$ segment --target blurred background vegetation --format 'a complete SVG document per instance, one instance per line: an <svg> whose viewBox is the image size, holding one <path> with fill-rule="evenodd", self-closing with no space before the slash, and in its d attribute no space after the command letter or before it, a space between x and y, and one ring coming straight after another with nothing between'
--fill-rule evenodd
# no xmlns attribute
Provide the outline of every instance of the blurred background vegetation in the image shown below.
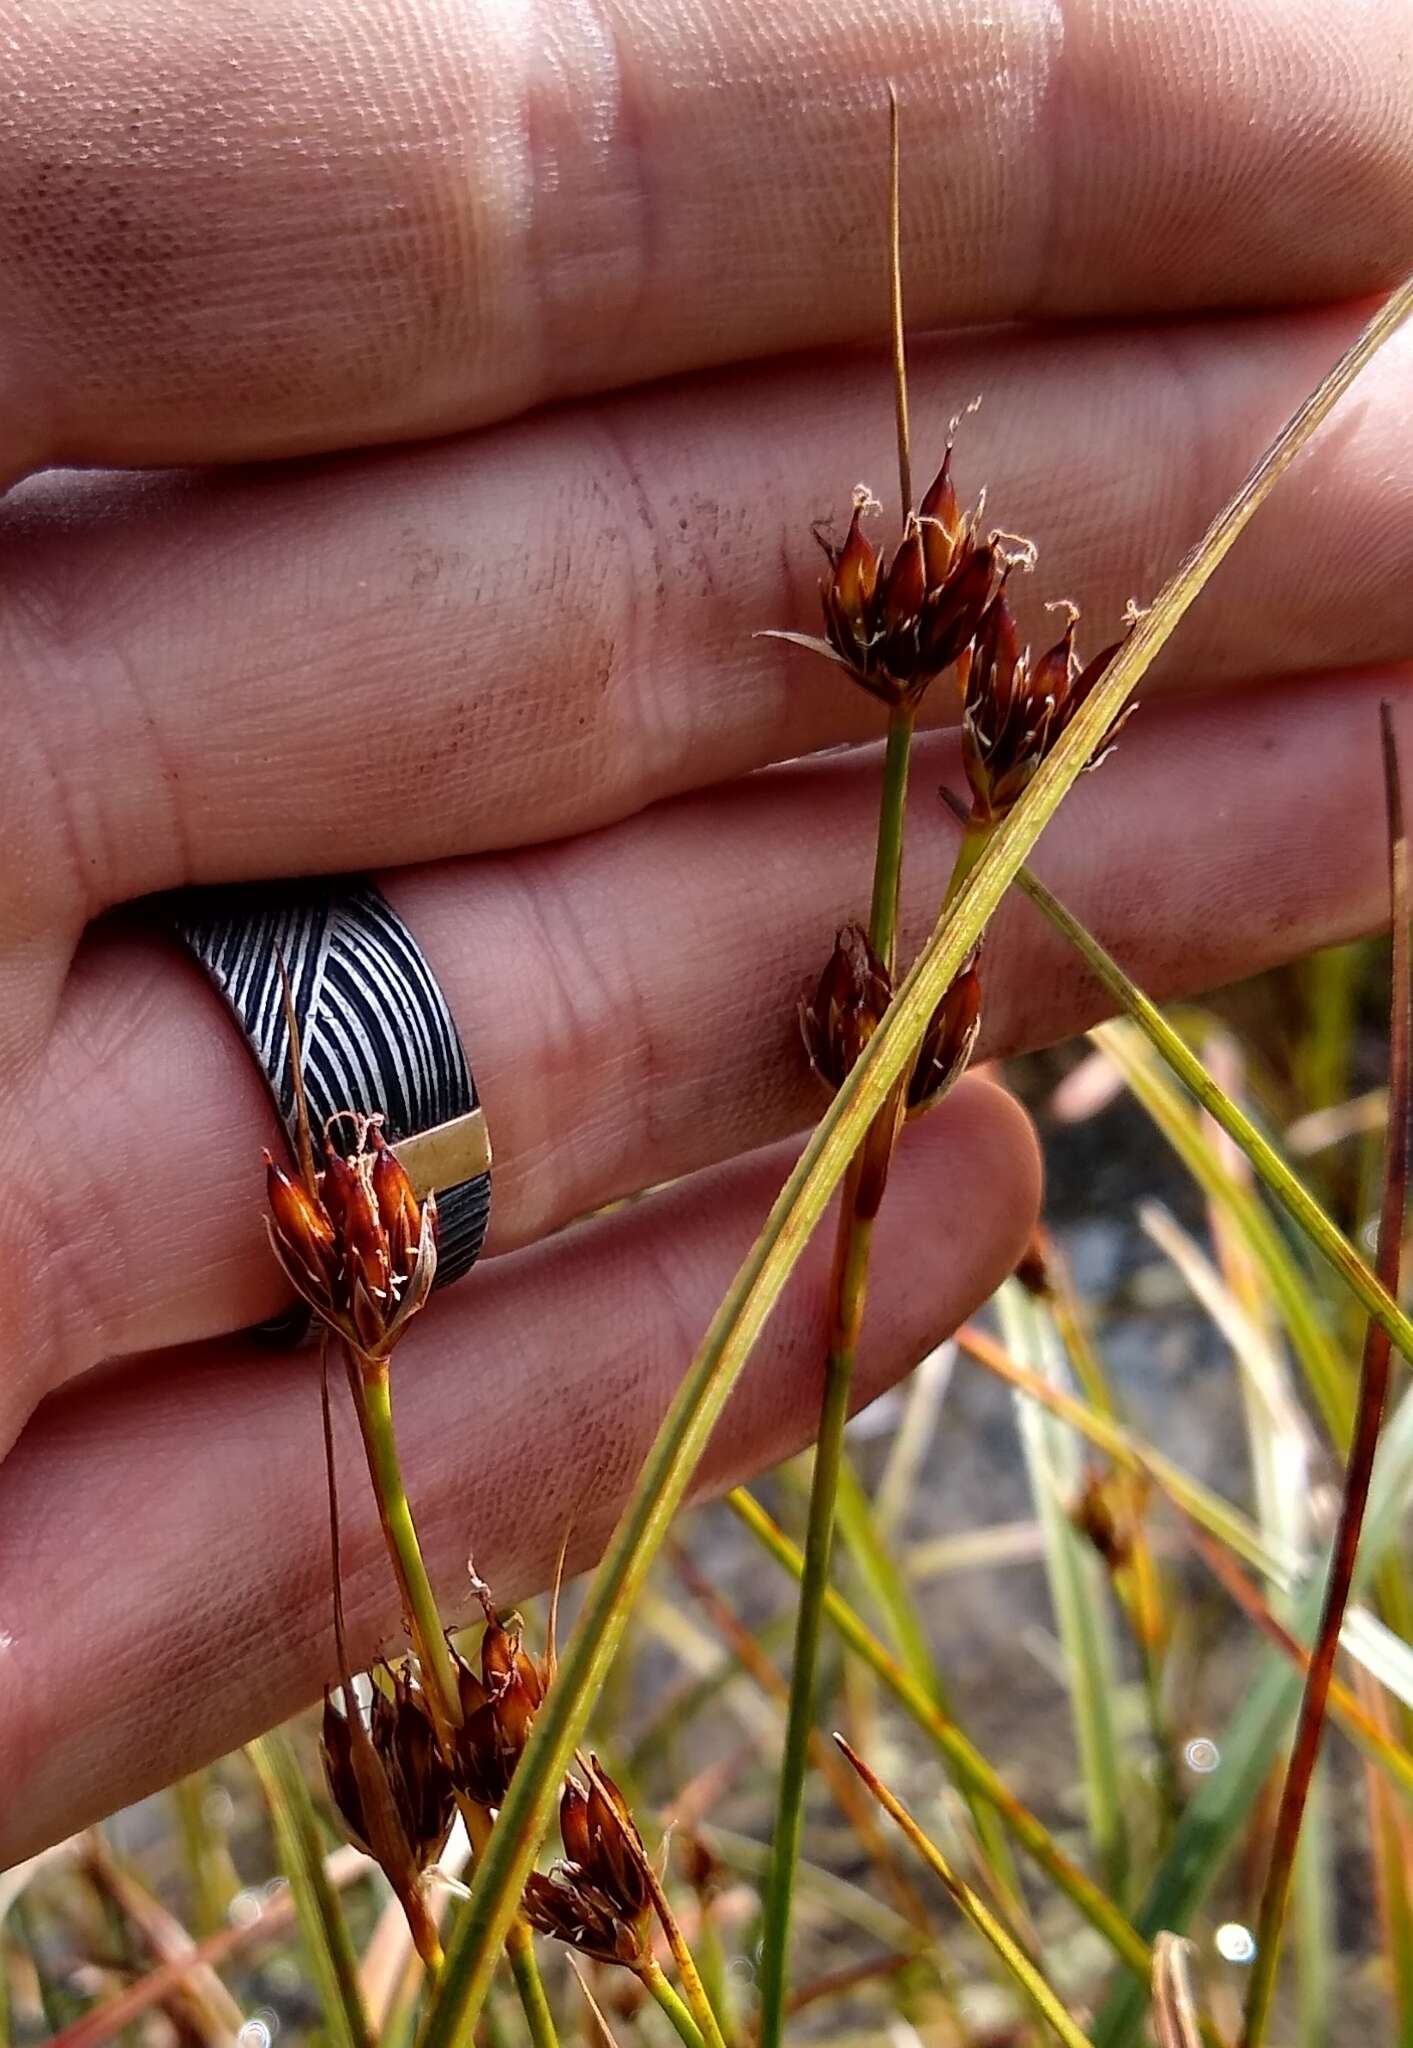
<svg viewBox="0 0 1413 2048"><path fill-rule="evenodd" d="M1268 1207L1261 1236L1213 1188L1249 1180L1237 1153L1175 1094L1129 1024L1015 1065L1008 1074L1045 1136L1053 1253L977 1318L975 1342L946 1345L851 1425L836 1582L879 1655L870 1663L826 1632L820 1726L841 1728L977 1888L1010 1899L1049 1975L1100 2048L1146 2037L1148 2001L1062 1886L1011 1847L935 1735L938 1718L967 1737L1066 1854L1132 1922L1165 1883L1191 1907L1192 1976L1219 2031L1236 2032L1289 1717L1261 1720L1262 1687L1299 1685L1271 1630L1298 1617L1298 1582L1327 1545L1341 1465L1316 1386L1322 1359L1351 1390L1364 1329L1357 1306ZM232 1756L0 1879L0 2044L343 2043L346 2036L294 1908L288 1773L306 1781L375 2036L396 2045L414 2039L420 1972L384 1880L329 1824L312 1715L253 1756ZM667 1836L667 1883L705 1975L746 2039L788 1669L795 1584L733 1504L718 1503L681 1519L592 1722L595 1748L630 1797L652 1850ZM831 1747L820 1741L811 1790L794 1938L792 2039L987 2046L1042 2038L1007 1975ZM1369 1256L1386 1117L1387 946L1370 942L1231 989L1174 1021ZM1413 2041L1408 1791L1335 1718L1304 1833L1275 2039L1293 2045ZM1340 1669L1354 1703L1397 1752L1410 1744L1409 1578L1394 1498L1371 1535L1383 1558L1367 1587L1369 1639ZM987 1341L1246 1515L1272 1569L1264 1573L986 1365ZM562 1952L539 1945L563 2040L667 2042L666 2024L629 1975L590 1966L596 2020ZM804 1458L753 1488L754 1499L798 1543L809 1482ZM506 1988L479 2024L486 2044L523 2040L522 2016ZM543 1640L544 1613L529 1610L529 1639Z"/></svg>

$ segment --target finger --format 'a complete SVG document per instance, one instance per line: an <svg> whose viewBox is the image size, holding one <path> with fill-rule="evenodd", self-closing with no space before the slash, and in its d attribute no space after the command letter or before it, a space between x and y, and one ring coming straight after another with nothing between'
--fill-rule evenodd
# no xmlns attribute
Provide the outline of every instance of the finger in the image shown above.
<svg viewBox="0 0 1413 2048"><path fill-rule="evenodd" d="M1116 9L1101 0L1068 0L1062 15L1015 0L987 11L791 1L763 22L755 0L534 13L440 4L373 8L315 0L228 17L194 0L155 11L110 3L99 34L87 0L45 0L21 8L0 145L0 253L8 304L0 335L5 461L152 462L296 451L442 433L571 393L748 355L876 336L882 323L887 81L901 92L906 167L906 273L918 326L1048 315L1334 298L1380 288L1413 266L1413 114L1401 85L1413 38L1401 0L1240 0Z"/></svg>
<svg viewBox="0 0 1413 2048"><path fill-rule="evenodd" d="M660 810L597 838L528 855L397 877L389 885L447 988L475 1066L496 1144L493 1244L524 1244L594 1206L796 1130L824 1107L800 1048L795 1008L802 985L819 975L839 922L862 912L876 826L877 758L855 756L787 770ZM263 1235L261 1145L273 1139L269 1102L253 1061L203 982L171 949L114 935L82 960L35 1104L38 1158L54 1169L31 1262L43 1259L54 1284L26 1292L37 1326L7 1397L11 1435L41 1392L107 1356L237 1328L278 1307L282 1295ZM1381 696L1408 698L1410 677L1380 674L1141 709L1112 759L1076 787L1043 841L1041 870L1138 980L1160 996L1195 992L1384 923L1387 917L1377 724ZM1026 904L1013 902L997 918L985 959L985 1053L1005 1053L1066 1037L1103 1014L1103 997ZM961 785L954 742L940 737L919 749L905 882L904 959L937 914L957 831L934 792L941 779Z"/></svg>
<svg viewBox="0 0 1413 2048"><path fill-rule="evenodd" d="M819 559L810 520L839 516L857 476L885 484L892 428L885 366L875 361L762 376L545 421L465 443L284 477L93 483L78 496L42 482L18 493L0 527L0 620L7 622L12 791L0 842L32 874L29 914L72 926L107 903L181 882L421 860L558 836L613 820L655 798L879 729L879 713L837 670L753 635L761 626L817 625ZM1065 594L1084 604L1089 645L1115 631L1126 598L1151 596L1283 419L1337 354L1354 321L1350 313L1180 331L948 344L920 353L917 445L937 452L948 410L976 389L987 399L957 445L958 475L969 494L989 485L988 516L1039 541L1040 571L1012 582L1028 629L1052 636L1043 601ZM1228 561L1175 643L1165 673L1202 682L1413 654L1406 590L1413 573L1412 335L1391 343ZM949 720L956 700L937 687L929 714Z"/></svg>
<svg viewBox="0 0 1413 2048"><path fill-rule="evenodd" d="M6 1612L0 1659L0 1740L14 1797L0 1810L0 1865L231 1748L310 1701L335 1676L316 1364L310 1352L275 1360L238 1342L218 1354L159 1357L47 1407L0 1473ZM439 1298L410 1334L394 1365L400 1439L425 1553L449 1614L467 1611L467 1553L503 1598L546 1584L559 1545L571 1528L574 1569L598 1555L688 1359L789 1163L779 1152L731 1168L494 1265L458 1294ZM970 1081L903 1147L878 1233L872 1309L855 1391L861 1405L917 1360L998 1284L1023 1249L1039 1200L1038 1156L1023 1113L990 1083ZM720 1489L801 1446L812 1430L819 1400L823 1289L831 1256L826 1225L777 1311L696 1480L697 1494ZM348 1428L342 1427L340 1498L351 1650L359 1665L395 1638L399 1604ZM81 1641L103 1685L74 1687L72 1645Z"/></svg>

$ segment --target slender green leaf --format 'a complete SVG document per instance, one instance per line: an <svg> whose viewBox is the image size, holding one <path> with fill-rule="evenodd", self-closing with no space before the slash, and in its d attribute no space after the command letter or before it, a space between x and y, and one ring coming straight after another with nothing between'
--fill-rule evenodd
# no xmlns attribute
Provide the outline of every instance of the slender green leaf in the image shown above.
<svg viewBox="0 0 1413 2048"><path fill-rule="evenodd" d="M1322 1741L1330 1690L1345 1612L1352 1594L1378 1441L1382 1428L1391 1371L1390 1334L1371 1317L1363 1355L1358 1408L1318 1632L1306 1677L1295 1739L1282 1790L1258 1924L1258 1950L1249 1988L1243 2037L1244 2048L1260 2048L1268 2030L1290 1886L1305 1812ZM1393 955L1390 1039L1390 1117L1376 1259L1379 1277L1391 1295L1397 1295L1407 1210L1410 1163L1410 1107L1413 1103L1413 967L1410 963L1408 842L1404 830L1402 788L1390 705L1381 706L1388 825Z"/></svg>
<svg viewBox="0 0 1413 2048"><path fill-rule="evenodd" d="M1089 2048L1089 2043L1051 1986L978 1896L956 1873L911 1815L841 1735L835 1735L836 1742L879 1803L887 1811L940 1880L963 1915L991 1947L1025 1999L1066 2048Z"/></svg>
<svg viewBox="0 0 1413 2048"><path fill-rule="evenodd" d="M1317 1252L1333 1266L1368 1313L1378 1319L1405 1357L1413 1361L1413 1322L1399 1307L1358 1252L1261 1132L1213 1079L1199 1059L1159 1010L1085 928L1031 872L1023 870L1016 884L1074 946L1182 1084L1241 1149L1260 1180ZM1129 1078L1131 1063L1121 1058L1129 1041L1108 1027L1098 1027L1091 1035ZM1326 1395L1334 1412L1352 1413L1351 1393L1341 1372ZM1281 1287L1282 1304L1300 1291L1298 1275ZM1225 1202L1232 1202L1233 1185L1215 1185L1209 1190Z"/></svg>
<svg viewBox="0 0 1413 2048"><path fill-rule="evenodd" d="M1037 1817L1013 1793L999 1772L938 1709L928 1694L907 1674L837 1591L829 1589L824 1612L848 1649L872 1670L900 1706L932 1742L951 1770L977 1794L994 1806L1014 1838L1141 1982L1146 1984L1150 1963L1148 1948L1113 1901L1058 1845ZM802 1555L748 1492L738 1487L728 1498L735 1512L777 1562L798 1580L803 1568Z"/></svg>
<svg viewBox="0 0 1413 2048"><path fill-rule="evenodd" d="M373 2048L359 1987L357 1961L339 1901L327 1877L315 1808L291 1743L281 1731L259 1738L247 1748L270 1810L280 1864L288 1880L321 2002L328 2036L334 2048Z"/></svg>
<svg viewBox="0 0 1413 2048"><path fill-rule="evenodd" d="M1122 1901L1128 1890L1130 1853L1121 1770L1122 1747L1112 1712L1118 1677L1111 1593L1100 1559L1074 1528L1068 1510L1080 1495L1083 1477L1074 1436L1054 1416L1016 1392L1015 1406L1026 1465L1045 1541L1048 1581L1064 1656L1092 1849L1111 1895ZM1000 1289L996 1304L1007 1346L1018 1359L1049 1382L1069 1388L1065 1355L1053 1322L1042 1305L1013 1280Z"/></svg>
<svg viewBox="0 0 1413 2048"><path fill-rule="evenodd" d="M955 1705L934 1658L914 1596L886 1543L879 1536L869 1498L847 1457L840 1468L836 1508L839 1532L894 1642L904 1668L950 1722L956 1723ZM1014 1903L1021 1900L1018 1877L1005 1835L994 1808L961 1780L959 1787L968 1808L981 1850L1003 1895Z"/></svg>

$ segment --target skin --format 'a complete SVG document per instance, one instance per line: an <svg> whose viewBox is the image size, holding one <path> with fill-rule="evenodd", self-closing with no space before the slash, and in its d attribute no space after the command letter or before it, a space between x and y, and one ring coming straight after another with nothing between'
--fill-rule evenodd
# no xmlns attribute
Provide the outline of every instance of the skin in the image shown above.
<svg viewBox="0 0 1413 2048"><path fill-rule="evenodd" d="M1402 0L1006 0L982 13L965 5L547 0L543 7L0 0L8 83L0 119L0 658L8 761L0 830L0 1088L8 1137L0 1226L11 1281L0 1359L0 1863L223 1751L313 1697L333 1669L317 1395L310 1356L270 1357L237 1333L280 1299L261 1233L261 1146L274 1137L259 1075L200 978L128 906L174 884L376 866L442 975L481 1080L498 1154L493 1244L474 1281L435 1302L400 1351L395 1385L411 1486L447 1611L466 1608L466 1552L506 1598L541 1586L571 1520L578 1565L599 1549L676 1380L819 1104L793 1034L794 997L868 893L880 715L835 672L751 633L814 624L812 519L840 519L859 476L886 494L892 471L882 280L887 79L902 100L910 318L945 333L914 351L914 459L927 471L953 413L983 393L957 444L958 483L1041 549L1020 610L1038 635L1046 597L1078 599L1091 649L1160 580L1413 253L1413 23ZM1385 918L1376 704L1406 705L1413 634L1412 343L1390 345L1219 574L1109 764L1079 788L1043 841L1041 871L1155 994L1188 992L1375 927ZM907 1137L880 1225L859 1399L869 1399L983 1299L1020 1252L1040 1200L1036 1144L1019 1109L977 1077ZM818 1397L823 1231L760 1347L699 1490L758 1470L805 1439ZM1099 998L1020 902L999 918L987 964L987 1054L1055 1041L1097 1017ZM933 788L959 779L952 695L936 689L918 763L903 945L928 928L955 840ZM349 1632L360 1657L396 1632L396 1598L340 1418ZM565 1229L584 1210L672 1179L632 1208Z"/></svg>

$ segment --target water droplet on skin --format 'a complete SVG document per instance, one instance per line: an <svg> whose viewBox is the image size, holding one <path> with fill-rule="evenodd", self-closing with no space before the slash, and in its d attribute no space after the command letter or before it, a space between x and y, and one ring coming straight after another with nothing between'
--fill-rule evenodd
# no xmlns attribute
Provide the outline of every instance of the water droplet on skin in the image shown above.
<svg viewBox="0 0 1413 2048"><path fill-rule="evenodd" d="M269 2028L264 2019L254 2015L241 2026L236 2036L237 2048L271 2048L272 2036Z"/></svg>

